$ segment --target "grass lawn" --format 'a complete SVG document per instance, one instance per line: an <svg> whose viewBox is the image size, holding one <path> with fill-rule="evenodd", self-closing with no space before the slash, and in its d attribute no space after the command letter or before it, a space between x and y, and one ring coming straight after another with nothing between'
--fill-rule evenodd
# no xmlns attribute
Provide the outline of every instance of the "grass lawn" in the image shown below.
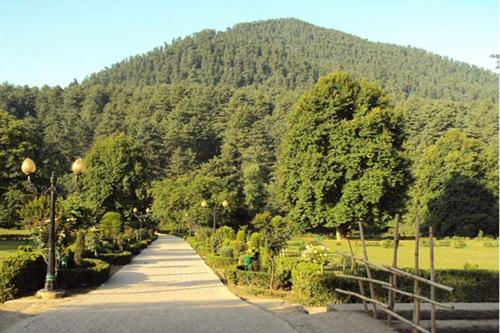
<svg viewBox="0 0 500 333"><path fill-rule="evenodd" d="M4 260L9 256L16 252L18 246L23 245L29 244L29 241L21 240L4 240L0 239L0 262ZM11 234L24 235L28 236L32 233L30 230L26 230L10 229L0 228L0 235Z"/></svg>
<svg viewBox="0 0 500 333"><path fill-rule="evenodd" d="M17 249L17 247L21 245L25 245L29 243L29 241L17 240L0 240L0 262L4 260L9 256L15 253Z"/></svg>
<svg viewBox="0 0 500 333"><path fill-rule="evenodd" d="M466 241L467 247L463 248L443 247L435 247L435 265L436 269L447 269L452 268L459 269L463 269L466 263L476 265L482 269L499 270L499 247L485 247L483 244L487 241L472 240ZM415 242L412 240L402 240L398 252L398 267L414 267L414 256ZM367 249L369 260L375 263L391 265L393 249L379 246L368 246ZM338 241L331 239L322 239L321 243L334 252L350 252L347 240ZM421 246L420 253L420 268L429 268L429 247L425 247ZM362 257L362 248L359 241L351 241L355 255ZM292 240L293 242L302 241L308 242L314 239L314 237L297 237ZM290 251L297 252L297 247L291 247ZM340 262L340 257L335 257L335 262Z"/></svg>
<svg viewBox="0 0 500 333"><path fill-rule="evenodd" d="M31 230L19 229L10 229L0 228L0 235L7 234L27 235L29 235L31 234Z"/></svg>

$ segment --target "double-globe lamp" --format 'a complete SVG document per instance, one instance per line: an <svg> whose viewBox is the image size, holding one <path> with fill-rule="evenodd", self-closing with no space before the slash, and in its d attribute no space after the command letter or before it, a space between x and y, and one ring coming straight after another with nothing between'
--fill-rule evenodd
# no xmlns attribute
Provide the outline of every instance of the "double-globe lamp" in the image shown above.
<svg viewBox="0 0 500 333"><path fill-rule="evenodd" d="M62 296L62 292L55 291L55 262L56 264L55 255L55 218L56 196L57 192L55 175L52 171L50 179L50 185L47 189L42 191L43 194L50 193L50 216L49 223L48 244L47 267L47 271L44 290L39 294L43 297L50 297L50 298ZM27 176L30 188L33 192L37 194L39 193L31 182L31 175L35 173L37 169L35 162L31 158L26 158L21 165L22 172ZM71 167L71 171L77 178L86 171L86 166L81 158L77 158L73 163Z"/></svg>

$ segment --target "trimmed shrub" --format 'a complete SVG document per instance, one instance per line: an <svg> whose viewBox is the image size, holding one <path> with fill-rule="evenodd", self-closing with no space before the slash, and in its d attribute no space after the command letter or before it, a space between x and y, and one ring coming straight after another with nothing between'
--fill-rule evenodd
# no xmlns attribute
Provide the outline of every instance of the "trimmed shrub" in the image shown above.
<svg viewBox="0 0 500 333"><path fill-rule="evenodd" d="M321 267L317 264L309 262L303 262L296 265L292 271L292 283L293 287L292 290L295 298L301 303L305 305L323 305L335 302L335 294L331 292L332 290L328 283L327 274L321 273Z"/></svg>
<svg viewBox="0 0 500 333"><path fill-rule="evenodd" d="M35 292L43 287L46 271L46 264L41 253L37 251L33 251L31 247L23 246L12 256L3 261L0 265L0 302L4 302L19 296Z"/></svg>
<svg viewBox="0 0 500 333"><path fill-rule="evenodd" d="M233 250L231 246L226 246L228 245L224 246L220 249L220 256L226 258L233 258Z"/></svg>
<svg viewBox="0 0 500 333"><path fill-rule="evenodd" d="M122 251L124 252L112 253L100 253L98 259L99 259L108 263L112 265L125 265L131 262L132 256L131 252L127 251Z"/></svg>
<svg viewBox="0 0 500 333"><path fill-rule="evenodd" d="M497 240L493 240L495 241L488 241L483 243L483 246L486 247L499 247L499 241Z"/></svg>
<svg viewBox="0 0 500 333"><path fill-rule="evenodd" d="M289 257L275 257L275 266L274 287L277 288L287 289L291 288L292 284L292 271L296 265L300 262L299 258Z"/></svg>
<svg viewBox="0 0 500 333"><path fill-rule="evenodd" d="M271 269L271 261L270 252L268 248L266 247L260 247L259 251L260 255L259 260L260 258L260 267L262 270L266 270L266 271Z"/></svg>
<svg viewBox="0 0 500 333"><path fill-rule="evenodd" d="M93 286L97 286L108 280L110 272L110 264L104 261L97 259L90 259L84 258L81 267L69 269L63 269L58 272L57 281L59 286L66 289L88 287Z"/></svg>
<svg viewBox="0 0 500 333"><path fill-rule="evenodd" d="M245 243L246 241L246 228L243 228L238 231L236 236L236 240Z"/></svg>
<svg viewBox="0 0 500 333"><path fill-rule="evenodd" d="M228 284L236 285L251 286L261 288L269 288L270 280L270 273L266 272L258 271L245 271L243 266L230 265L226 267L224 271L224 276Z"/></svg>
<svg viewBox="0 0 500 333"><path fill-rule="evenodd" d="M246 243L242 241L237 239L235 240L230 242L230 245L233 251L233 255L234 257L238 257L240 254L245 252L246 250Z"/></svg>
<svg viewBox="0 0 500 333"><path fill-rule="evenodd" d="M237 260L231 257L223 257L216 255L212 254L208 254L204 259L205 259L208 265L215 268L222 268L233 265L235 264Z"/></svg>
<svg viewBox="0 0 500 333"><path fill-rule="evenodd" d="M85 248L85 231L83 230L79 230L77 234L77 236L75 244L75 250L73 258L76 265L79 266L81 265L84 254Z"/></svg>
<svg viewBox="0 0 500 333"><path fill-rule="evenodd" d="M255 232L251 234L250 239L247 244L249 249L257 249L263 245L263 236L262 234L258 232Z"/></svg>

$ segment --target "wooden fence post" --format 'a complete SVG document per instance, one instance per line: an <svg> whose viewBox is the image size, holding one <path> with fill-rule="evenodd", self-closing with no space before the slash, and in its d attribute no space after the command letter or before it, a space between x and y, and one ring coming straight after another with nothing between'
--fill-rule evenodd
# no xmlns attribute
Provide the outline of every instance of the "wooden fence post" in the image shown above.
<svg viewBox="0 0 500 333"><path fill-rule="evenodd" d="M347 239L348 243L352 258L351 259L351 268L354 270L356 267L356 261L354 258L355 255L349 238L348 236ZM360 292L362 296L366 296L366 295L363 282L362 281L358 281L358 286L360 290ZM362 299L365 311L368 312L368 308L367 303L365 299Z"/></svg>
<svg viewBox="0 0 500 333"><path fill-rule="evenodd" d="M397 268L397 260L399 241L399 231L400 215L396 213L395 220L394 239L393 258L392 267ZM389 290L388 294L388 298L389 310L393 311L394 310L396 295L393 291ZM397 288L397 276L394 272L390 277L390 282L393 288ZM387 324L391 326L392 316L388 314L387 317Z"/></svg>
<svg viewBox="0 0 500 333"><path fill-rule="evenodd" d="M414 254L415 258L415 275L419 277L419 259L420 227L420 217L416 217L416 225L415 246L415 250ZM414 298L413 301L414 304L413 309L413 321L415 325L419 325L420 319L420 300ZM420 293L419 281L415 278L414 285L414 294L418 296ZM415 333L418 331L414 328L413 331Z"/></svg>
<svg viewBox="0 0 500 333"><path fill-rule="evenodd" d="M434 251L434 239L433 230L432 226L430 227L429 228L429 232L430 254L430 280L435 283L435 274ZM436 305L431 303L431 333L436 333ZM431 285L430 295L430 299L435 302L435 287Z"/></svg>
<svg viewBox="0 0 500 333"><path fill-rule="evenodd" d="M363 226L361 222L358 222L360 232L360 236L362 244L363 254L364 260L368 261L368 256L364 237ZM370 297L376 300L374 287L372 282L369 282L370 293ZM368 279L372 279L370 266L366 265L365 264L367 275ZM377 311L376 304L372 302L373 308L373 316L376 320L377 318Z"/></svg>

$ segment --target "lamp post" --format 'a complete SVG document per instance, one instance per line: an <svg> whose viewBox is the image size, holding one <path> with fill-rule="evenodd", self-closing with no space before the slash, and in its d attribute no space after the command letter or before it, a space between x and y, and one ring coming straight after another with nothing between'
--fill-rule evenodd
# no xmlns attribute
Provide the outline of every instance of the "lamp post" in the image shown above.
<svg viewBox="0 0 500 333"><path fill-rule="evenodd" d="M148 207L145 211L145 214L139 213L139 212L138 208L134 207L133 210L133 212L135 216L139 221L140 225L139 231L139 235L138 240L142 240L142 227L143 219L147 219L152 211L153 210Z"/></svg>
<svg viewBox="0 0 500 333"><path fill-rule="evenodd" d="M50 212L48 236L47 272L45 282L44 289L37 294L43 297L52 298L61 297L64 293L61 291L56 291L54 287L56 282L55 267L56 260L55 255L55 233L56 203L57 197L56 178L54 172L51 173L50 184L48 187L41 187L40 192L31 181L31 175L35 173L37 168L35 162L29 158L26 158L23 162L21 168L22 172L27 176L30 191L36 194L43 194L50 193ZM84 173L86 168L83 159L79 158L72 163L71 170L76 177L75 184L73 190L76 190L78 185L78 177Z"/></svg>
<svg viewBox="0 0 500 333"><path fill-rule="evenodd" d="M213 213L212 211L213 219L213 229L215 232L216 226L216 213L218 206L219 205L214 204L213 207ZM225 199L225 201L224 199L220 205L224 208L226 208L229 206L229 202ZM201 207L204 208L208 208L209 206L208 202L205 200L204 199L201 203Z"/></svg>

